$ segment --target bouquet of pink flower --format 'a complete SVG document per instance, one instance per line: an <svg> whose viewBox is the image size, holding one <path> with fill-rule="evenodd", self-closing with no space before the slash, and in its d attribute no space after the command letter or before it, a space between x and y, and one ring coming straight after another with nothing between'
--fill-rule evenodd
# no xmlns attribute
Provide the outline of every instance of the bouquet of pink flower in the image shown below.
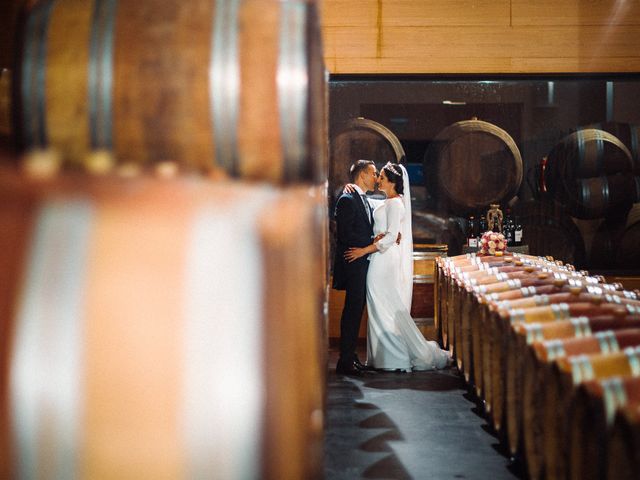
<svg viewBox="0 0 640 480"><path fill-rule="evenodd" d="M480 241L479 248L480 246L479 253L480 255L484 255L501 256L506 250L507 243L503 234L491 231L486 231L488 232L483 233Z"/></svg>

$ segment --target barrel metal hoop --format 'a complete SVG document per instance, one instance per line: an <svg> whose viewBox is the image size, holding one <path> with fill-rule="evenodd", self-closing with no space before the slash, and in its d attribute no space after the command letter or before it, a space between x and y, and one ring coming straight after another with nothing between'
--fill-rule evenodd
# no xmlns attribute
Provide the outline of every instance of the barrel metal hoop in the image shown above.
<svg viewBox="0 0 640 480"><path fill-rule="evenodd" d="M59 201L46 203L39 211L28 259L24 291L19 299L12 353L9 394L13 441L18 459L16 478L37 478L44 470L51 478L77 478L79 474L79 458L82 412L81 403L82 391L80 380L83 376L82 368L83 304L87 256L89 249L94 212L90 204L84 201ZM44 428L51 433L45 439L40 435Z"/></svg>
<svg viewBox="0 0 640 480"><path fill-rule="evenodd" d="M624 290L623 293L624 297L628 299L637 299L637 295L633 292L632 291Z"/></svg>
<svg viewBox="0 0 640 480"><path fill-rule="evenodd" d="M88 93L89 111L89 122L92 149L111 149L113 143L112 134L113 119L112 114L112 100L114 61L113 47L114 43L114 29L117 0L96 0L94 6L90 42Z"/></svg>
<svg viewBox="0 0 640 480"><path fill-rule="evenodd" d="M548 295L544 294L543 295L539 295L534 297L536 305L540 306L544 306L549 304L550 298Z"/></svg>
<svg viewBox="0 0 640 480"><path fill-rule="evenodd" d="M562 303L558 304L552 304L551 307L555 320L561 320L565 319L570 318L570 306L566 303Z"/></svg>
<svg viewBox="0 0 640 480"><path fill-rule="evenodd" d="M570 319L571 322L574 328L575 337L583 337L592 335L592 331L591 333L589 318L582 316L583 317L578 317Z"/></svg>
<svg viewBox="0 0 640 480"><path fill-rule="evenodd" d="M640 313L640 308L637 306L630 304L626 304L627 311L631 314L636 314Z"/></svg>
<svg viewBox="0 0 640 480"><path fill-rule="evenodd" d="M237 146L238 140L238 124L240 100L240 64L238 46L240 0L216 0L209 71L209 86L210 106L214 143L216 151L216 161L219 166L235 177L239 174Z"/></svg>
<svg viewBox="0 0 640 480"><path fill-rule="evenodd" d="M608 330L609 331L598 332L594 335L598 342L602 353L609 353L616 352L620 350L614 331Z"/></svg>
<svg viewBox="0 0 640 480"><path fill-rule="evenodd" d="M509 276L505 273L496 273L495 276L497 281L504 281L509 279Z"/></svg>
<svg viewBox="0 0 640 480"><path fill-rule="evenodd" d="M596 143L596 152L597 150L596 160L595 164L596 172L604 172L604 146L605 138L598 132Z"/></svg>
<svg viewBox="0 0 640 480"><path fill-rule="evenodd" d="M604 205L609 205L610 199L610 188L609 184L608 179L606 176L602 176L601 178L600 176L602 183L602 192L604 203Z"/></svg>
<svg viewBox="0 0 640 480"><path fill-rule="evenodd" d="M533 296L537 293L535 287L531 286L527 287L522 287L521 290L522 296L525 297Z"/></svg>
<svg viewBox="0 0 640 480"><path fill-rule="evenodd" d="M640 376L640 347L627 347L624 351L628 359L629 365L631 371L631 375L635 377Z"/></svg>
<svg viewBox="0 0 640 480"><path fill-rule="evenodd" d="M426 275L420 274L416 274L418 275L413 275L413 282L417 284L433 284L434 282L434 275L424 274Z"/></svg>
<svg viewBox="0 0 640 480"><path fill-rule="evenodd" d="M528 345L532 344L532 343L544 340L544 336L542 332L542 324L530 324L525 326L526 332L526 341Z"/></svg>
<svg viewBox="0 0 640 480"><path fill-rule="evenodd" d="M585 381L592 380L595 376L589 357L586 355L579 355L570 359L572 375L574 386Z"/></svg>
<svg viewBox="0 0 640 480"><path fill-rule="evenodd" d="M506 281L509 288L510 289L514 289L521 288L521 281L518 279L511 279Z"/></svg>
<svg viewBox="0 0 640 480"><path fill-rule="evenodd" d="M526 317L525 314L525 310L523 309L512 309L514 310L509 310L509 316L511 325L512 324L523 322L524 322Z"/></svg>
<svg viewBox="0 0 640 480"><path fill-rule="evenodd" d="M608 293L606 294L605 294L604 298L607 303L611 303L620 304L622 303L620 296L616 295L612 295Z"/></svg>
<svg viewBox="0 0 640 480"><path fill-rule="evenodd" d="M584 160L587 155L585 137L584 130L578 130L575 134L575 140L577 144L578 154L577 156L573 158L573 169L575 173L578 170L581 162L584 163ZM567 137L566 143L570 146L571 137Z"/></svg>
<svg viewBox="0 0 640 480"><path fill-rule="evenodd" d="M628 402L626 393L621 377L612 377L603 380L601 384L603 389L603 393L605 408L607 425L612 425L616 412L620 407L624 407Z"/></svg>
<svg viewBox="0 0 640 480"><path fill-rule="evenodd" d="M280 113L280 122L285 168L285 178L291 180L299 177L303 174L308 154L306 146L307 130L306 118L309 101L309 62L306 49L306 34L309 15L307 3L282 2L282 22L280 28L280 43L277 76L278 98Z"/></svg>
<svg viewBox="0 0 640 480"><path fill-rule="evenodd" d="M558 358L562 358L566 356L566 352L562 340L555 339L545 342L545 347L547 354L547 360L551 361Z"/></svg>
<svg viewBox="0 0 640 480"><path fill-rule="evenodd" d="M581 195L581 199L582 205L581 203L580 208L584 208L585 205L590 205L591 203L591 192L586 182L582 181L580 184Z"/></svg>
<svg viewBox="0 0 640 480"><path fill-rule="evenodd" d="M29 147L45 147L47 143L47 135L45 109L46 97L46 62L48 33L51 14L56 0L48 0L34 7L27 21L26 28L26 44L22 66L21 95L24 108L23 118L24 142Z"/></svg>

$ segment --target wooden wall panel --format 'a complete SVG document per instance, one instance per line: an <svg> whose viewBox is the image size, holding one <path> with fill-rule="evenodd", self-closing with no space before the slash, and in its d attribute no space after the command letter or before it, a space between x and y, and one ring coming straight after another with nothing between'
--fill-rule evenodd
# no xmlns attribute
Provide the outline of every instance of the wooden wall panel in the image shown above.
<svg viewBox="0 0 640 480"><path fill-rule="evenodd" d="M482 1L474 0L386 0L381 2L381 9L382 25L387 26L439 26L452 25L457 26L464 25L475 26L510 25L510 0L486 0Z"/></svg>
<svg viewBox="0 0 640 480"><path fill-rule="evenodd" d="M530 3L524 0L471 1L457 0L446 2L431 0L386 0L347 3L335 0L325 0L322 5L326 63L330 73L498 73L567 73L640 72L640 2L569 0L545 0ZM357 19L351 20L348 15L355 15Z"/></svg>
<svg viewBox="0 0 640 480"><path fill-rule="evenodd" d="M333 27L338 26L375 27L378 22L378 0L324 0L322 3L322 23Z"/></svg>
<svg viewBox="0 0 640 480"><path fill-rule="evenodd" d="M512 0L512 25L640 25L640 2L631 0Z"/></svg>

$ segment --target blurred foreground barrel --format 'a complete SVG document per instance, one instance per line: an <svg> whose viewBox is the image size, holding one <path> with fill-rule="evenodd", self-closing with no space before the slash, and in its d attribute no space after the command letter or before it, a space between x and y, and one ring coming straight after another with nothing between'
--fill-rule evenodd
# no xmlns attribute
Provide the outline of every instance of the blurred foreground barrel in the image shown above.
<svg viewBox="0 0 640 480"><path fill-rule="evenodd" d="M323 339L326 269L322 239L326 234L326 195L318 188L275 189L260 185L216 184L200 179L178 180L61 178L46 182L32 182L0 171L0 359L0 478L124 478L321 478L325 359Z"/></svg>
<svg viewBox="0 0 640 480"><path fill-rule="evenodd" d="M516 143L506 131L493 124L475 119L455 123L442 130L431 143L425 154L424 162L425 180L430 193L438 199L441 205L452 211L463 215L468 212L487 208L488 204L496 203L503 204L509 201L519 190L523 175L522 158Z"/></svg>
<svg viewBox="0 0 640 480"><path fill-rule="evenodd" d="M620 209L629 207L634 200L635 194L635 181L632 173L634 168L633 161L628 148L614 135L598 129L582 129L567 136L551 150L547 158L543 174L546 191L557 200L564 204L573 216L584 219L600 218Z"/></svg>
<svg viewBox="0 0 640 480"><path fill-rule="evenodd" d="M113 151L117 160L145 165L161 161L174 161L185 167L200 170L219 169L233 176L279 182L322 181L326 178L325 151L325 81L321 42L315 2L308 0L189 1L163 0L42 0L28 14L22 40L18 82L14 85L19 99L18 129L25 148L51 147L59 151L65 161L78 166L89 152L96 150Z"/></svg>
<svg viewBox="0 0 640 480"><path fill-rule="evenodd" d="M405 152L399 140L393 132L383 125L372 120L359 117L348 121L339 130L331 142L330 167L329 176L330 182L329 189L330 195L336 198L341 192L342 186L349 182L349 168L357 159L373 160L380 169L386 162L405 163Z"/></svg>

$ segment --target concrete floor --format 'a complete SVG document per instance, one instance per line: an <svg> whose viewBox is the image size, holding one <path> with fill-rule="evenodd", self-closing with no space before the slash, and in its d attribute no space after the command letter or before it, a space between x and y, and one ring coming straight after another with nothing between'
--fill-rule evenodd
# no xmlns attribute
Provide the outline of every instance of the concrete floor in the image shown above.
<svg viewBox="0 0 640 480"><path fill-rule="evenodd" d="M501 453L498 439L492 434L477 405L468 393L463 379L455 368L431 372L397 373L379 373L361 378L335 375L333 360L328 378L328 401L325 444L325 477L330 480L363 478L390 479L514 479L521 478L515 467L511 466L509 459Z"/></svg>

